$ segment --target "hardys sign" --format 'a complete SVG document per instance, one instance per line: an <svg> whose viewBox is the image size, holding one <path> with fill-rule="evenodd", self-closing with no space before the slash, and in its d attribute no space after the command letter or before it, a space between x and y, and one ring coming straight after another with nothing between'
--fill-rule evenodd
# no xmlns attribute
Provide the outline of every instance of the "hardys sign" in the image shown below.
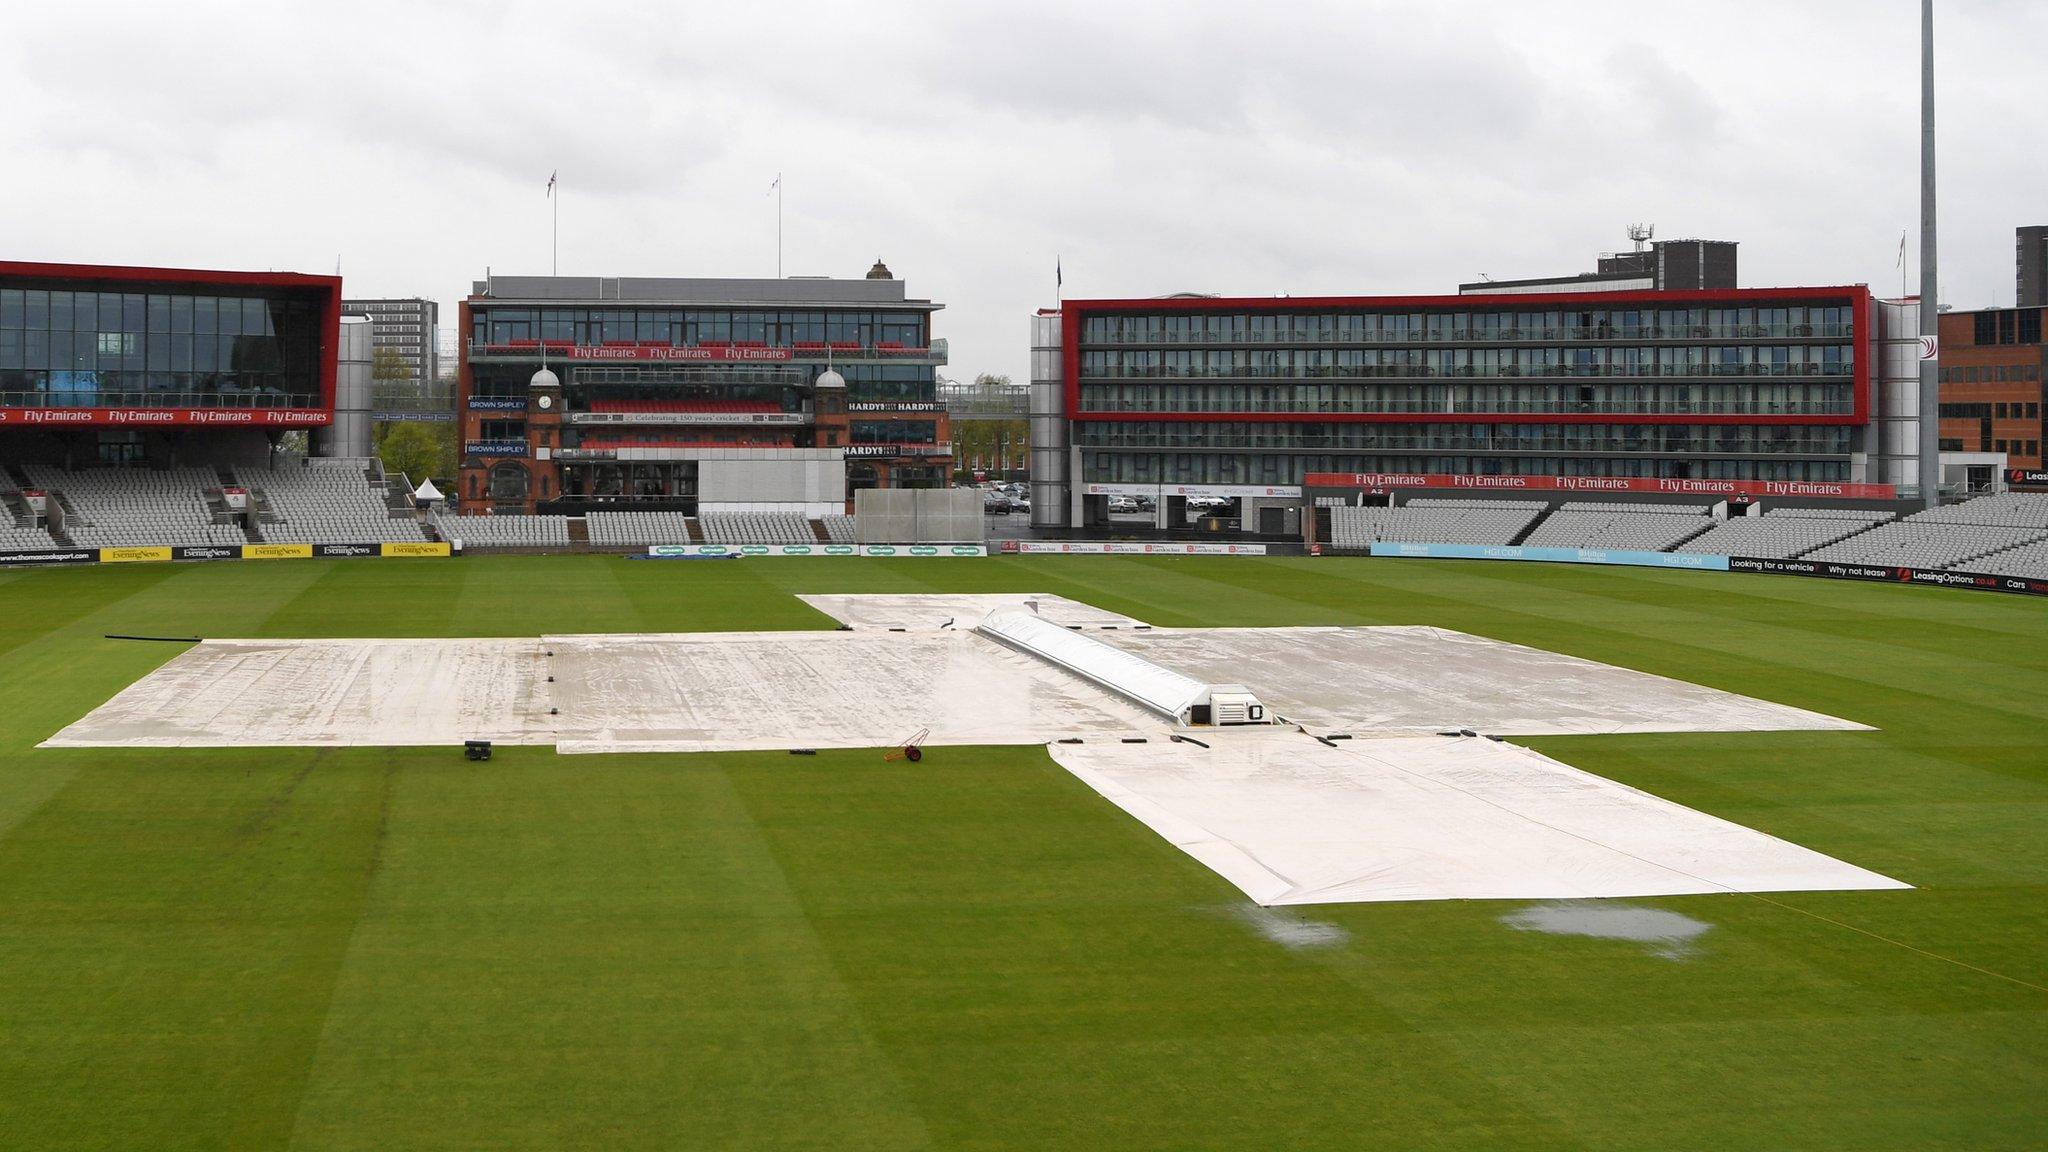
<svg viewBox="0 0 2048 1152"><path fill-rule="evenodd" d="M1406 473L1309 473L1303 479L1305 488L1334 488L1383 492L1396 489L1444 489L1513 492L1592 492L1702 496L1889 500L1897 498L1894 485L1822 481L1737 480L1652 477L1527 476Z"/></svg>

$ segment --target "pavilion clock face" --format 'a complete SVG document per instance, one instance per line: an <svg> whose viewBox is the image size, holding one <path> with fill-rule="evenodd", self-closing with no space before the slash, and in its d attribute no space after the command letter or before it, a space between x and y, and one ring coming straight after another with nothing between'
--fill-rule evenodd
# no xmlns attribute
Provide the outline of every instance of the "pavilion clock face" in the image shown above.
<svg viewBox="0 0 2048 1152"><path fill-rule="evenodd" d="M538 397L536 402L538 407L543 410L549 410L553 405L553 398L549 395L543 395Z"/></svg>

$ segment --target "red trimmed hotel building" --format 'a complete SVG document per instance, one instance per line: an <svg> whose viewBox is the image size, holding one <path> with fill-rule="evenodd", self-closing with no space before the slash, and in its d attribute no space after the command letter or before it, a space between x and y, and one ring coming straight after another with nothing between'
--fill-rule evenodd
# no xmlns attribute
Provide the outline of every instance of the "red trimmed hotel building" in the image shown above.
<svg viewBox="0 0 2048 1152"><path fill-rule="evenodd" d="M1910 411L1902 364L1879 382L1881 364L1898 358L1875 329L1884 326L1866 287L1576 292L1486 296L1279 298L1175 297L1069 301L1034 318L1032 407L1034 523L1046 528L1102 523L1110 496L1132 495L1296 498L1311 474L1397 474L1895 483L1904 430L1875 412Z"/></svg>
<svg viewBox="0 0 2048 1152"><path fill-rule="evenodd" d="M804 278L762 279L498 276L479 282L460 308L462 353L457 402L463 450L456 499L463 511L581 513L593 507L699 513L760 508L819 514L842 511L862 487L948 487L953 466L948 415L936 392L936 369L947 361L944 343L931 338L932 315L944 305L913 297L879 260L863 279Z"/></svg>
<svg viewBox="0 0 2048 1152"><path fill-rule="evenodd" d="M312 275L15 262L0 264L0 464L45 463L81 468L97 464L145 463L154 466L263 461L276 438L289 430L324 428L334 422L341 302L340 278Z"/></svg>

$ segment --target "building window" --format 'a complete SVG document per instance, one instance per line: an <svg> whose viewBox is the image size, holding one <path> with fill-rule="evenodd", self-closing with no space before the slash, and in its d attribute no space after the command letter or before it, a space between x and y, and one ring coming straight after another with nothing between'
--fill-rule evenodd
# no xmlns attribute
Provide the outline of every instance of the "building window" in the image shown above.
<svg viewBox="0 0 2048 1152"><path fill-rule="evenodd" d="M491 499L499 501L522 501L526 498L528 477L526 471L518 464L503 462L493 467L490 473L489 492Z"/></svg>

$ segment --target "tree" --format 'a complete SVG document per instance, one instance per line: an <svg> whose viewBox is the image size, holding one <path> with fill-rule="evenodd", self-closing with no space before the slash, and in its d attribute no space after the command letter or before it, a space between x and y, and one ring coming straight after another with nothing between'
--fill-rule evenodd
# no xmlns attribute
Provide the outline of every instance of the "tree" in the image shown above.
<svg viewBox="0 0 2048 1152"><path fill-rule="evenodd" d="M378 437L378 453L387 473L404 473L415 485L431 476L451 490L456 469L455 426L451 423L427 423L416 421L393 421L380 426Z"/></svg>
<svg viewBox="0 0 2048 1152"><path fill-rule="evenodd" d="M371 367L372 381L410 381L413 377L413 371L403 356L393 346L375 347Z"/></svg>
<svg viewBox="0 0 2048 1152"><path fill-rule="evenodd" d="M1015 388L1007 374L981 373L976 376L966 405L954 407L952 433L956 471L965 476L978 466L996 477L1027 468L1028 424L1021 416L1016 416ZM973 412L977 419L961 419L962 412Z"/></svg>

